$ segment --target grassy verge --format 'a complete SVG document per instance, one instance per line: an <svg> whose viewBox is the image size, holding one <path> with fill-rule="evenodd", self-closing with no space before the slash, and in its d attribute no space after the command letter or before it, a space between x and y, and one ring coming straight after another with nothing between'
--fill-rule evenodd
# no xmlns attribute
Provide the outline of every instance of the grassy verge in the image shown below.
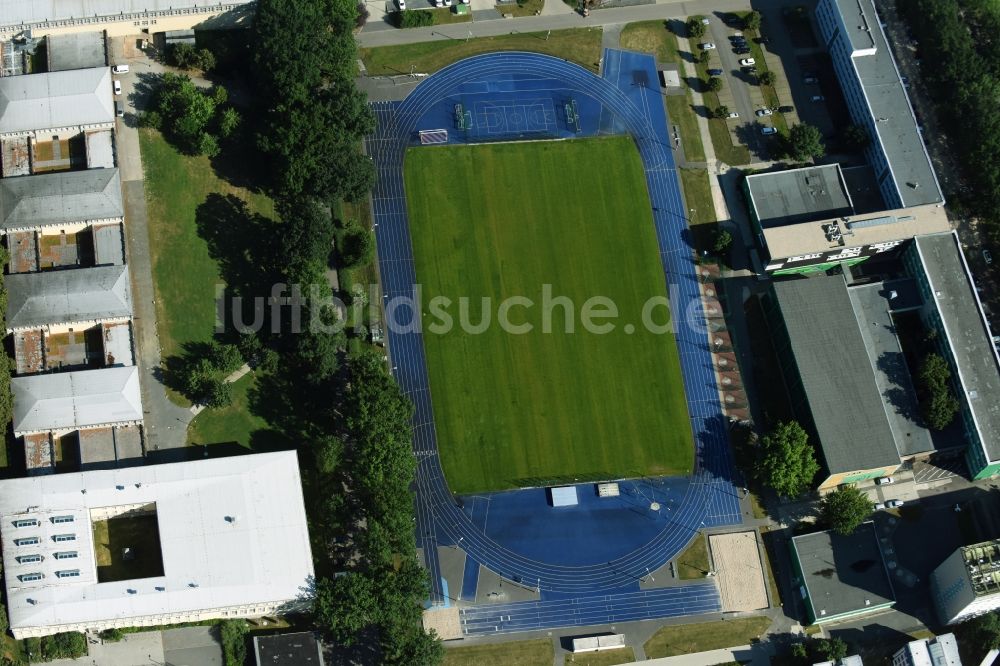
<svg viewBox="0 0 1000 666"><path fill-rule="evenodd" d="M628 24L622 31L620 41L622 48L654 54L660 62L677 64L683 77L682 59L680 55L677 38L667 27L664 21L655 20ZM667 112L671 123L677 125L681 139L681 145L687 160L698 162L706 161L704 148L698 125L697 114L693 107L693 99L690 89L686 88L684 96L666 96Z"/></svg>
<svg viewBox="0 0 1000 666"><path fill-rule="evenodd" d="M496 664L501 663L511 666L551 666L554 659L554 651L551 639L536 640L483 645L446 649L442 666L478 666L482 664Z"/></svg>
<svg viewBox="0 0 1000 666"><path fill-rule="evenodd" d="M682 655L749 644L754 639L763 634L770 624L770 617L746 617L726 621L664 627L645 643L645 652L648 659Z"/></svg>
<svg viewBox="0 0 1000 666"><path fill-rule="evenodd" d="M246 448L260 448L267 443L261 441L262 434L268 432L268 422L254 414L249 403L252 390L256 387L258 380L255 373L249 373L232 384L232 403L226 407L205 409L192 420L188 428L187 441L189 445L224 443L236 443Z"/></svg>
<svg viewBox="0 0 1000 666"><path fill-rule="evenodd" d="M676 563L678 577L683 580L688 580L704 578L711 569L706 537L699 533L685 551L677 558Z"/></svg>
<svg viewBox="0 0 1000 666"><path fill-rule="evenodd" d="M210 194L233 195L246 202L251 212L273 217L273 203L266 197L232 185L217 176L208 157L184 156L167 143L159 132L143 128L140 132L140 142L145 174L149 237L156 305L157 329L163 358L180 354L185 343L210 341L215 325L215 289L222 281L218 262L210 256L208 243L199 233L197 219L198 210ZM170 391L171 399L180 404L187 404L186 399Z"/></svg>
<svg viewBox="0 0 1000 666"><path fill-rule="evenodd" d="M432 25L444 25L471 22L472 18L471 12L464 14L457 14L454 7L442 7L420 11L428 11L432 13L434 20Z"/></svg>
<svg viewBox="0 0 1000 666"><path fill-rule="evenodd" d="M359 54L370 75L408 74L412 71L424 73L432 73L458 60L482 53L513 50L537 52L564 58L597 72L601 49L601 30L581 28L568 30L552 31L548 38L546 32L523 33L463 40L445 40L405 45L360 49Z"/></svg>
<svg viewBox="0 0 1000 666"><path fill-rule="evenodd" d="M629 137L410 149L404 165L416 270L427 303L442 295L456 305L462 297L475 305L462 316L457 305L444 308L452 324L436 314L424 341L443 466L451 489L458 493L546 484L557 479L600 479L683 473L692 467L692 435L682 387L677 345L639 323L646 300L663 294L663 278L639 154ZM544 285L553 285L551 294L582 305L599 293L616 305L617 314L600 333L584 324L582 316L546 313ZM510 312L511 326L492 326L475 333L457 324L456 315L471 323L507 312L495 308L498 293L531 300ZM502 188L483 188L482 182L520 183L517 198ZM443 198L439 174L448 172L450 180ZM580 220L586 219L592 232L580 233ZM631 257L629 271L622 271L621 257ZM613 168L617 178L594 177ZM489 298L486 312L479 304Z"/></svg>
<svg viewBox="0 0 1000 666"><path fill-rule="evenodd" d="M635 660L634 650L630 647L602 652L574 654L570 653L565 656L565 664L572 664L575 666L615 666L619 664L633 663Z"/></svg>
<svg viewBox="0 0 1000 666"><path fill-rule="evenodd" d="M701 169L679 169L680 177L688 212L688 222L692 238L692 244L699 253L703 250L711 250L714 244L717 222L708 171Z"/></svg>
<svg viewBox="0 0 1000 666"><path fill-rule="evenodd" d="M507 3L497 6L497 10L502 14L516 17L527 16L533 16L540 13L544 5L544 0L523 0L523 2L511 3Z"/></svg>

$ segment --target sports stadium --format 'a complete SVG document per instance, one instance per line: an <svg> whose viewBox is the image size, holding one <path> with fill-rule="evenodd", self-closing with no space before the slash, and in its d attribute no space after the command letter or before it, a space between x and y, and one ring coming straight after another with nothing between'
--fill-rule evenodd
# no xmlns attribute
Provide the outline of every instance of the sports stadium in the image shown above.
<svg viewBox="0 0 1000 666"><path fill-rule="evenodd" d="M418 546L431 578L430 606L459 606L463 636L719 612L719 594L712 579L684 585L654 585L659 571L703 528L739 524L741 517L697 274L654 58L611 48L605 51L601 77L557 57L517 52L487 54L460 61L423 80L403 101L373 103L379 125L365 145L379 172L372 202L386 311L388 352L394 375L413 404ZM484 601L485 581L494 579L519 593ZM581 317L604 312L601 330L583 330ZM651 316L650 302L664 303Z"/></svg>

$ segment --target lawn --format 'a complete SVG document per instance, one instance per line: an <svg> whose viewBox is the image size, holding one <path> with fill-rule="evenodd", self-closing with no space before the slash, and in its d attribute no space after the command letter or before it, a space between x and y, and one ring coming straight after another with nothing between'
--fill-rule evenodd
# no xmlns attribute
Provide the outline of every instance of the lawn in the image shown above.
<svg viewBox="0 0 1000 666"><path fill-rule="evenodd" d="M502 663L508 666L551 666L554 659L554 652L552 641L547 639L511 642L446 649L442 666L479 666L483 664L495 664Z"/></svg>
<svg viewBox="0 0 1000 666"><path fill-rule="evenodd" d="M683 67L676 36L669 31L664 21L656 20L628 24L621 33L620 42L622 48L654 54L659 62L678 64L683 79ZM685 85L685 96L674 95L665 97L670 122L678 126L683 150L687 160L701 162L706 160L703 144L697 122L697 114L693 107L691 91Z"/></svg>
<svg viewBox="0 0 1000 666"><path fill-rule="evenodd" d="M688 580L704 578L711 567L709 560L707 541L704 535L698 534L688 547L676 560L677 571L678 577L682 580Z"/></svg>
<svg viewBox="0 0 1000 666"><path fill-rule="evenodd" d="M635 661L634 650L630 647L627 647L600 652L590 652L577 654L569 653L565 655L565 664L572 664L575 666L615 666L622 664L631 663Z"/></svg>
<svg viewBox="0 0 1000 666"><path fill-rule="evenodd" d="M582 28L556 31L535 33L522 33L465 40L446 39L430 42L393 46L360 49L359 54L370 75L408 74L412 71L423 73L432 73L454 62L474 55L498 51L528 51L549 54L569 60L596 72L600 58L602 33L600 29Z"/></svg>
<svg viewBox="0 0 1000 666"><path fill-rule="evenodd" d="M699 253L704 250L711 251L714 246L717 223L714 201L711 190L709 173L702 169L682 169L678 170L688 210L688 224L691 230L692 242L695 248Z"/></svg>
<svg viewBox="0 0 1000 666"><path fill-rule="evenodd" d="M423 290L425 346L441 459L452 490L461 493L548 484L555 481L689 474L693 463L693 442L674 336L649 330L640 316L648 299L667 295L640 157L630 137L598 139L410 149L405 162L405 179L417 275ZM511 323L532 325L531 332L507 333L494 323L475 335L457 324L444 333L436 327L444 318L425 314L432 299L439 296L453 300L446 313L458 321L460 299L467 299L464 319L475 324L483 321L482 297L494 300L487 313L498 315L501 300L516 296L532 299L533 307L517 303L509 313ZM614 329L602 334L584 331L580 315L589 297L604 296L617 306L618 318L600 321ZM551 297L567 297L573 306L543 307L543 285L551 285ZM657 307L652 320L665 322L665 308ZM576 333L565 332L566 319L575 325Z"/></svg>
<svg viewBox="0 0 1000 666"><path fill-rule="evenodd" d="M263 419L253 414L249 405L249 393L256 385L257 380L254 373L249 373L232 384L232 402L228 407L205 409L192 420L188 428L188 445L235 442L244 447L251 448L251 439L254 434L268 430L268 423Z"/></svg>
<svg viewBox="0 0 1000 666"><path fill-rule="evenodd" d="M663 627L645 643L645 652L648 659L675 656L750 644L752 640L763 634L772 622L769 617L745 617L724 621Z"/></svg>
<svg viewBox="0 0 1000 666"><path fill-rule="evenodd" d="M250 211L268 216L273 216L273 203L266 197L232 185L217 177L208 158L186 156L173 149L156 130L142 129L140 133L141 154L144 166L150 248L156 300L157 327L163 358L181 353L184 342L205 342L211 339L215 324L215 287L222 282L218 264L209 254L208 243L199 235L196 221L196 211L211 193L234 195L247 202ZM179 396L171 395L180 402Z"/></svg>
<svg viewBox="0 0 1000 666"><path fill-rule="evenodd" d="M510 15L515 17L528 16L532 16L540 13L544 5L544 0L521 0L520 2L512 3L508 3L498 6L498 11L505 15Z"/></svg>
<svg viewBox="0 0 1000 666"><path fill-rule="evenodd" d="M135 516L121 516L106 520L93 521L93 536L98 578L100 583L162 576L164 571L160 549L160 541L157 516L153 513ZM68 544L66 549L71 549L72 544Z"/></svg>

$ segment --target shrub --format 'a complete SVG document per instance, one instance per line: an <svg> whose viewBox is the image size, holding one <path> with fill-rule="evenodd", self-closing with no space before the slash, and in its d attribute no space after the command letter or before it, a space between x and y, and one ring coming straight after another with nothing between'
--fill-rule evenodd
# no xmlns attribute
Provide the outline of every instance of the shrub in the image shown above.
<svg viewBox="0 0 1000 666"><path fill-rule="evenodd" d="M117 642L122 640L126 634L121 628L112 628L111 629L107 629L100 632L100 636L103 641L110 642Z"/></svg>
<svg viewBox="0 0 1000 666"><path fill-rule="evenodd" d="M433 15L430 11L424 10L404 10L397 13L397 20L399 28L411 28L428 26L433 24Z"/></svg>
<svg viewBox="0 0 1000 666"><path fill-rule="evenodd" d="M73 658L77 658L87 654L87 643L84 634L77 632L63 632L41 638L41 656L47 660Z"/></svg>
<svg viewBox="0 0 1000 666"><path fill-rule="evenodd" d="M242 666L246 660L246 637L249 632L249 627L245 620L224 620L220 626L221 638L226 666Z"/></svg>

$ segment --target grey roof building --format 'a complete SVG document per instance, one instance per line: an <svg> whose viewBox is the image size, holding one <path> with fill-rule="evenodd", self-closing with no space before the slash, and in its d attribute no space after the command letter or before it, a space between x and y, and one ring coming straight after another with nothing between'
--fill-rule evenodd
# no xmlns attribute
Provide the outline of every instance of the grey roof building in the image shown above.
<svg viewBox="0 0 1000 666"><path fill-rule="evenodd" d="M882 193L889 208L901 208L943 202L943 196L893 57L882 29L872 0L821 0L816 9L816 17L824 43L828 49L846 101L854 122L865 128L872 140L866 151L868 159L875 170Z"/></svg>
<svg viewBox="0 0 1000 666"><path fill-rule="evenodd" d="M774 282L765 304L771 321L775 344L785 381L795 404L796 415L812 436L822 455L828 474L821 488L891 473L901 462L885 410L843 276L836 275Z"/></svg>
<svg viewBox="0 0 1000 666"><path fill-rule="evenodd" d="M323 666L324 662L321 646L315 635L310 632L298 632L266 636L255 636L253 640L255 663L259 666Z"/></svg>
<svg viewBox="0 0 1000 666"><path fill-rule="evenodd" d="M81 222L91 223L98 222L122 221L124 213L120 178L118 168L108 169L96 169L0 179L0 232L39 230L44 227Z"/></svg>
<svg viewBox="0 0 1000 666"><path fill-rule="evenodd" d="M128 273L124 265L111 265L90 268L12 275L6 277L8 293L7 330L35 329L60 324L83 324L130 319L132 308Z"/></svg>
<svg viewBox="0 0 1000 666"><path fill-rule="evenodd" d="M122 23L142 25L157 17L174 17L169 25L193 27L204 21L207 15L214 15L250 4L252 0L144 0L0 0L0 35L14 33L21 28L31 28L39 35L39 29L57 27L64 31L75 27L81 30L93 30L96 24Z"/></svg>
<svg viewBox="0 0 1000 666"><path fill-rule="evenodd" d="M137 424L142 422L143 415L140 396L138 368L131 366L17 377L10 380L14 400L13 431L18 437L37 432L68 430L119 424Z"/></svg>
<svg viewBox="0 0 1000 666"><path fill-rule="evenodd" d="M20 135L46 131L82 131L89 128L113 127L115 120L111 74L109 67L6 77L0 78L0 137ZM4 3L0 3L0 15L4 14Z"/></svg>
<svg viewBox="0 0 1000 666"><path fill-rule="evenodd" d="M890 607L895 603L894 593L872 521L859 526L851 535L844 536L829 530L792 537L791 546L793 560L807 605L810 621L815 624L840 620Z"/></svg>
<svg viewBox="0 0 1000 666"><path fill-rule="evenodd" d="M854 210L839 164L814 166L790 170L750 175L745 178L745 187L751 202L751 211L762 228L767 228L852 215Z"/></svg>
<svg viewBox="0 0 1000 666"><path fill-rule="evenodd" d="M48 35L46 39L47 68L49 72L102 67L107 66L107 59L104 36L102 32L96 31Z"/></svg>
<svg viewBox="0 0 1000 666"><path fill-rule="evenodd" d="M977 478L1000 474L1000 380L1000 360L971 275L965 262L957 236L953 233L917 237L912 251L903 259L910 273L914 275L931 310L924 313L923 321L943 335L938 336L940 352L951 363L958 398L962 406L961 419L969 445L966 458L971 473Z"/></svg>

